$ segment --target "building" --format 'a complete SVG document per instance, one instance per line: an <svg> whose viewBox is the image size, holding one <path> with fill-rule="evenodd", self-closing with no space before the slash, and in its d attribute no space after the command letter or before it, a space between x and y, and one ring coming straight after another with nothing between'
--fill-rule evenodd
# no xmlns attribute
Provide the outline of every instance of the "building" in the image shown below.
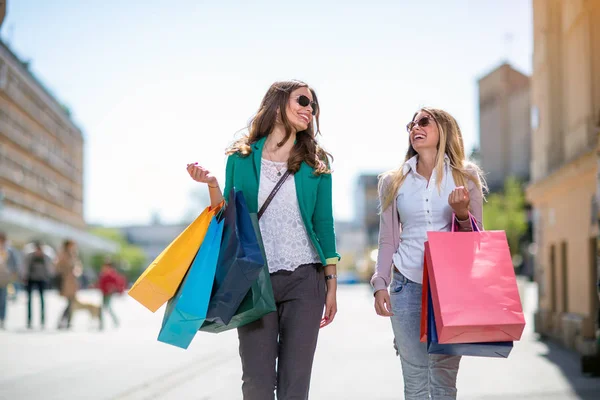
<svg viewBox="0 0 600 400"><path fill-rule="evenodd" d="M0 229L6 232L17 248L34 239L40 239L57 248L66 237L76 240L82 252L116 252L116 244L87 233L83 213L83 147L84 141L81 131L71 120L67 111L50 93L6 45L0 41Z"/></svg>
<svg viewBox="0 0 600 400"><path fill-rule="evenodd" d="M355 200L355 219L358 225L366 232L367 238L366 245L372 247L377 247L378 242L379 224L379 208L378 185L378 174L361 174L358 178Z"/></svg>
<svg viewBox="0 0 600 400"><path fill-rule="evenodd" d="M513 176L524 182L528 182L530 175L531 141L530 118L530 78L505 63L498 67L478 81L479 92L480 144L479 157L483 171L485 171L487 182L491 191L502 190L506 177Z"/></svg>
<svg viewBox="0 0 600 400"><path fill-rule="evenodd" d="M150 225L137 225L118 228L123 234L128 243L140 247L146 256L148 264L154 260L178 235L182 233L187 226L186 224L162 224L157 222Z"/></svg>
<svg viewBox="0 0 600 400"><path fill-rule="evenodd" d="M535 318L535 328L538 333L555 339L583 354L595 352L595 327L599 305L596 284L598 279L597 260L598 219L594 210L598 167L596 152L600 130L600 27L600 0L533 0L534 48L532 86L532 156L531 169L532 181L527 190L527 197L535 209L534 237L537 243L535 275L539 285L539 309Z"/></svg>
<svg viewBox="0 0 600 400"><path fill-rule="evenodd" d="M0 0L0 27L1 27L5 17L6 13L6 1L4 0Z"/></svg>

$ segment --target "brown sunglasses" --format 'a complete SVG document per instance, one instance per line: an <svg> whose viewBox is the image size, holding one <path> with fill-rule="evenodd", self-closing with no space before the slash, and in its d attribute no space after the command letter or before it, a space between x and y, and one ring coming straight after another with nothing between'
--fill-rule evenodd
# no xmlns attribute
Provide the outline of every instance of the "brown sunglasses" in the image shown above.
<svg viewBox="0 0 600 400"><path fill-rule="evenodd" d="M423 128L426 127L434 121L434 119L430 116L424 116L419 119L420 120L414 121L412 121L406 125L407 132L410 133L415 126L416 125L418 125Z"/></svg>

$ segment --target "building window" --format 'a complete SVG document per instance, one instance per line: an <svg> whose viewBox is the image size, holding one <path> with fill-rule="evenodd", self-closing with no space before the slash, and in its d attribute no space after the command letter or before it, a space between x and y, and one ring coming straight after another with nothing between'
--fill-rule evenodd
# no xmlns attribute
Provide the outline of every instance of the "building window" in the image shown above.
<svg viewBox="0 0 600 400"><path fill-rule="evenodd" d="M569 311L568 302L568 251L567 242L563 241L561 244L561 272L562 278L561 276L562 286L562 310L565 314Z"/></svg>
<svg viewBox="0 0 600 400"><path fill-rule="evenodd" d="M550 287L549 294L551 302L551 311L555 313L557 309L556 304L556 251L555 246L553 243L550 247L550 269L549 273L550 283L549 281Z"/></svg>
<svg viewBox="0 0 600 400"><path fill-rule="evenodd" d="M591 237L589 241L589 246L590 252L589 254L590 276L592 279L592 305L593 303L592 312L593 310L592 316L597 316L597 323L600 324L600 277L599 262L600 254L598 251L598 242L597 237Z"/></svg>

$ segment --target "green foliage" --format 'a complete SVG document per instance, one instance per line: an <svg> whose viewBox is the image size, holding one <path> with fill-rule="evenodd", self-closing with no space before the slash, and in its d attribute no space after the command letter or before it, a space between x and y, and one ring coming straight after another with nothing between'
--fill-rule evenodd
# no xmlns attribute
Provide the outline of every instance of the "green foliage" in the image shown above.
<svg viewBox="0 0 600 400"><path fill-rule="evenodd" d="M526 231L527 227L527 217L525 207L525 197L522 185L517 179L511 177L505 181L503 193L493 193L488 196L483 211L484 226L486 230L505 230L511 250L511 254L515 255L519 253L519 240Z"/></svg>
<svg viewBox="0 0 600 400"><path fill-rule="evenodd" d="M91 233L98 236L118 243L120 249L116 256L110 258L115 264L125 275L129 281L135 280L142 273L146 266L146 256L142 249L128 243L125 237L118 229L99 227L92 229ZM92 266L95 271L99 272L107 255L98 253L92 256Z"/></svg>

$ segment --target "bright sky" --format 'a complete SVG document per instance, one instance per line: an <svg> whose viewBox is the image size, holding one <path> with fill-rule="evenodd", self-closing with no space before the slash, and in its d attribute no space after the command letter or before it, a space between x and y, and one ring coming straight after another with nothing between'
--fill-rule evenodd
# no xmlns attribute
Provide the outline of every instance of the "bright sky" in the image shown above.
<svg viewBox="0 0 600 400"><path fill-rule="evenodd" d="M426 105L444 108L456 117L462 128L468 150L478 143L478 113L477 80L506 60L524 73L531 74L532 36L532 12L530 0L452 0L290 1L110 0L95 2L76 0L8 0L6 17L0 35L22 59L31 59L32 70L71 110L85 137L85 219L90 223L115 224L146 223L155 209L165 222L178 222L191 206L191 193L197 186L185 173L186 163L196 161L213 170L223 180L225 160L223 150L254 113L272 81L292 78L304 80L316 89L321 104L321 142L334 156L334 209L337 219L352 220L357 176L364 172L378 172L398 166L404 158L408 139L403 128L418 107Z"/></svg>

